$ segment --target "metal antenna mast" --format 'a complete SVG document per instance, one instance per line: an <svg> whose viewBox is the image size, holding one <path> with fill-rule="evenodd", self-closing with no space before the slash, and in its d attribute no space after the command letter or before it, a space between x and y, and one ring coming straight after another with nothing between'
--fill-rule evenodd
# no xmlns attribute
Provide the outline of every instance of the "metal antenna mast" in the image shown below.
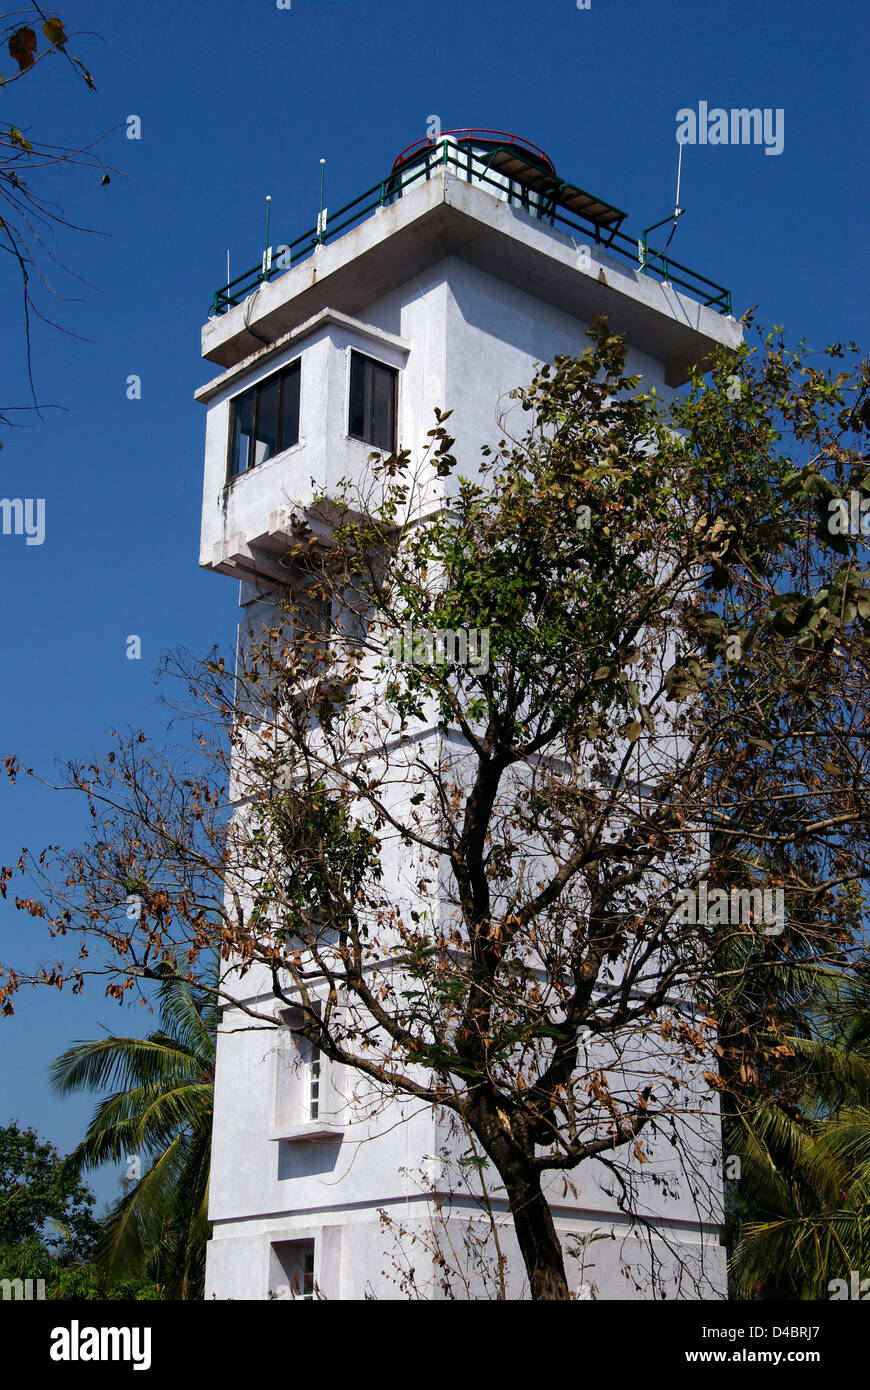
<svg viewBox="0 0 870 1390"><path fill-rule="evenodd" d="M651 261L662 257L665 276L667 279L667 261L665 257L665 253L672 240L676 230L678 218L684 214L686 210L679 205L682 155L683 142L679 142L679 148L675 206L673 214L646 228L638 242L638 255L641 273L646 274L648 265ZM648 245L648 233L666 224L673 220L673 225L667 241L661 252L656 252L650 255Z"/></svg>

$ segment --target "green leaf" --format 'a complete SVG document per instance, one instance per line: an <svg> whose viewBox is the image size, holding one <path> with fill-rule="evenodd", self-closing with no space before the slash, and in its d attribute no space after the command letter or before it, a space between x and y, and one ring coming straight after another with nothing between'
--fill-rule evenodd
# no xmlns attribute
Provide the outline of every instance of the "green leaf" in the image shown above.
<svg viewBox="0 0 870 1390"><path fill-rule="evenodd" d="M714 639L721 640L723 636L725 629L723 620L716 614L711 612L706 612L698 615L696 619L696 624L699 629L709 637Z"/></svg>
<svg viewBox="0 0 870 1390"><path fill-rule="evenodd" d="M814 533L817 540L822 544L834 550L839 554L846 555L850 553L850 539L847 535L836 532L832 532L829 528L827 514L817 522Z"/></svg>
<svg viewBox="0 0 870 1390"><path fill-rule="evenodd" d="M42 31L50 43L62 51L67 40L67 36L65 32L63 23L58 17L52 17L46 19L42 26Z"/></svg>
<svg viewBox="0 0 870 1390"><path fill-rule="evenodd" d="M23 135L21 131L13 125L11 125L8 132L10 144L17 146L27 152L32 152L34 146Z"/></svg>

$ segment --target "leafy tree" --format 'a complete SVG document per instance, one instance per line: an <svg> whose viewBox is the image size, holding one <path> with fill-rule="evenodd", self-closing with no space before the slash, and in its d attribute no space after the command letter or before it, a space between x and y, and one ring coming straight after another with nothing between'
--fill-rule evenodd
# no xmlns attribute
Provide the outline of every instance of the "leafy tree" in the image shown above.
<svg viewBox="0 0 870 1390"><path fill-rule="evenodd" d="M301 514L271 618L244 646L240 666L178 654L168 666L187 686L180 701L196 718L192 752L143 750L144 734L119 739L106 759L70 765L68 784L87 797L95 830L85 847L18 862L40 887L15 903L57 935L78 934L81 958L29 978L7 966L0 1004L6 1013L25 978L56 986L110 970L109 993L122 1000L171 960L182 977L215 945L226 965L218 991L251 1026L274 1027L273 1009L239 1001L239 979L252 970L303 1017L298 1032L381 1089L453 1111L504 1188L534 1298L570 1297L546 1183L591 1163L633 1220L649 1225L647 1192L673 1195L662 1157L673 1152L702 1214L717 1219L705 1156L732 1065L745 1067L724 998L736 981L762 999L772 971L799 957L808 976L846 965L855 935L842 898L866 880L868 865L868 579L861 537L830 527L830 504L849 489L870 496L863 442L870 420L868 365L837 344L817 366L803 344L789 351L779 330L714 361L669 408L624 372L625 345L600 322L583 357L546 363L515 397L529 421L526 434L487 451L475 476L461 477L442 412L426 459L375 457L369 474ZM760 888L783 892L788 917L775 930L756 908L723 921L721 899ZM471 628L489 635L487 660L451 662L432 634ZM790 1059L771 1045L765 1055L768 1089ZM721 896L712 915L689 910L703 886ZM123 906L132 893L142 906L132 921ZM393 639L408 630L415 660Z"/></svg>
<svg viewBox="0 0 870 1390"><path fill-rule="evenodd" d="M41 1241L34 1237L21 1246L9 1249L0 1255L0 1279L43 1281L45 1300L159 1300L162 1295L156 1284L141 1276L112 1282L103 1276L92 1260L61 1258L51 1253Z"/></svg>
<svg viewBox="0 0 870 1390"><path fill-rule="evenodd" d="M158 990L161 1027L144 1039L114 1036L76 1044L57 1059L52 1068L53 1085L64 1095L80 1089L113 1092L99 1102L83 1143L69 1156L68 1165L78 1173L137 1155L147 1171L105 1219L95 1253L96 1270L111 1283L148 1276L168 1298L193 1298L202 1296L206 1244L211 1230L207 1218L215 1049L219 1010L212 993L199 991L167 973ZM217 972L212 970L210 984L215 984Z"/></svg>
<svg viewBox="0 0 870 1390"><path fill-rule="evenodd" d="M44 1281L46 1299L152 1299L160 1296L155 1284L137 1272L122 1280L106 1278L93 1260L102 1234L101 1224L93 1214L95 1198L74 1168L49 1142L40 1140L32 1129L21 1129L15 1121L0 1129L0 1279Z"/></svg>
<svg viewBox="0 0 870 1390"><path fill-rule="evenodd" d="M56 1248L61 1258L82 1258L90 1255L100 1227L92 1213L95 1200L89 1189L67 1165L54 1146L38 1137L34 1129L21 1129L15 1120L0 1129L0 1251L7 1255L31 1242L45 1240Z"/></svg>

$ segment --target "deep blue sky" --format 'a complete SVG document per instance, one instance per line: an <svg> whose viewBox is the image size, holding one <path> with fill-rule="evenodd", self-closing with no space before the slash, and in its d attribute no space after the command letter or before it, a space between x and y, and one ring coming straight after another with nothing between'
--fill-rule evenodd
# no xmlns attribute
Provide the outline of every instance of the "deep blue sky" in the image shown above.
<svg viewBox="0 0 870 1390"><path fill-rule="evenodd" d="M230 253L233 276L259 261L265 193L273 195L273 243L292 240L316 219L320 157L327 158L327 202L333 209L382 178L403 146L425 134L427 117L437 113L444 128L483 125L518 132L548 151L562 176L629 211L625 230L635 233L672 210L676 168L676 111L708 105L784 109L785 151L768 157L761 147L695 146L684 150L681 222L673 248L677 258L733 290L736 315L757 303L761 317L820 347L832 339L868 345L867 10L865 0L664 0L594 0L586 12L572 0L443 0L436 5L404 0L296 0L280 11L273 0L210 0L206 3L57 0L69 31L85 31L70 46L93 72L98 91L91 93L56 59L0 92L2 116L54 143L83 144L120 125L99 147L105 161L120 171L105 188L94 173L70 168L41 185L60 199L68 217L104 234L59 234L54 248L93 288L58 275L56 288L79 299L54 309L62 324L89 342L36 325L33 354L39 399L60 406L23 429L1 431L0 496L46 498L46 542L27 548L22 537L0 536L4 604L1 750L49 771L54 759L106 747L110 727L162 726L151 671L165 648L231 639L237 586L197 569L204 412L191 393L216 370L199 359L199 330ZM56 1100L46 1085L47 1064L71 1041L109 1028L142 1032L149 1021L100 998L98 986L75 1000L68 993L20 994L14 1020L0 1020L0 1124L14 1115L68 1150L80 1137L92 1099ZM77 841L85 822L75 803L5 779L0 787L0 863L14 863L20 847ZM26 404L16 270L0 260L5 345L0 403ZM0 958L49 957L33 923L5 905L0 916ZM142 379L142 401L127 401L124 381L133 372ZM142 638L143 660L126 660L125 638ZM142 140L124 137L129 114L141 116ZM118 1173L95 1182L100 1197L115 1195Z"/></svg>

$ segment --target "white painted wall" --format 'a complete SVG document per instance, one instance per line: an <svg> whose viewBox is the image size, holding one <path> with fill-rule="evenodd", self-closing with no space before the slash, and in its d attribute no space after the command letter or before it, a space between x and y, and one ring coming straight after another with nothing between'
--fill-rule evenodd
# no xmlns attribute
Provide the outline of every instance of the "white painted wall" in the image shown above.
<svg viewBox="0 0 870 1390"><path fill-rule="evenodd" d="M482 444L499 440L498 404L513 387L528 384L536 362L585 351L587 323L535 295L533 280L522 286L499 276L499 263L485 271L451 252L350 316L326 310L284 336L276 350L258 351L201 392L207 403L201 563L214 567L268 533L277 508L310 502L313 491L362 472L370 447L347 437L347 361L351 346L400 368L399 443L417 453L423 447L436 405L454 411L449 423L462 473L475 473ZM207 1297L265 1299L275 1278L274 1242L314 1239L317 1283L330 1298L406 1297L391 1276L390 1242L377 1215L380 1207L424 1237L433 1215L413 1174L422 1167L443 1186L443 1164L436 1155L452 1146L446 1125L411 1101L389 1101L383 1114L368 1119L349 1101L356 1080L333 1070L329 1077L330 1117L341 1129L338 1139L275 1139L279 1042L273 1031L252 1030L228 1010L218 1049L210 1212L215 1232L208 1251ZM590 1271L569 1260L572 1281L595 1286L597 1297L651 1297L648 1244L628 1234L604 1168L590 1164L571 1177L580 1185L579 1197L561 1195L561 1179L551 1180L558 1228L568 1236L605 1229L618 1237L589 1246ZM229 400L298 356L302 362L300 444L226 486ZM676 1297L668 1240L706 1262L711 1297L724 1291L724 1255L714 1233L703 1234L689 1183L666 1205L650 1183L649 1212L660 1217L667 1239L654 1241L669 1293ZM717 1111L713 1100L698 1138L698 1159L709 1185L704 1200L718 1201ZM627 367L668 398L663 363L632 348ZM524 1279L509 1226L501 1233L511 1255L510 1296L523 1296ZM434 1298L440 1296L423 1253L415 1251L418 1278ZM667 1146L654 1147L655 1166L674 1164ZM277 300L277 285L268 286L269 303ZM460 1228L450 1227L460 1246Z"/></svg>

